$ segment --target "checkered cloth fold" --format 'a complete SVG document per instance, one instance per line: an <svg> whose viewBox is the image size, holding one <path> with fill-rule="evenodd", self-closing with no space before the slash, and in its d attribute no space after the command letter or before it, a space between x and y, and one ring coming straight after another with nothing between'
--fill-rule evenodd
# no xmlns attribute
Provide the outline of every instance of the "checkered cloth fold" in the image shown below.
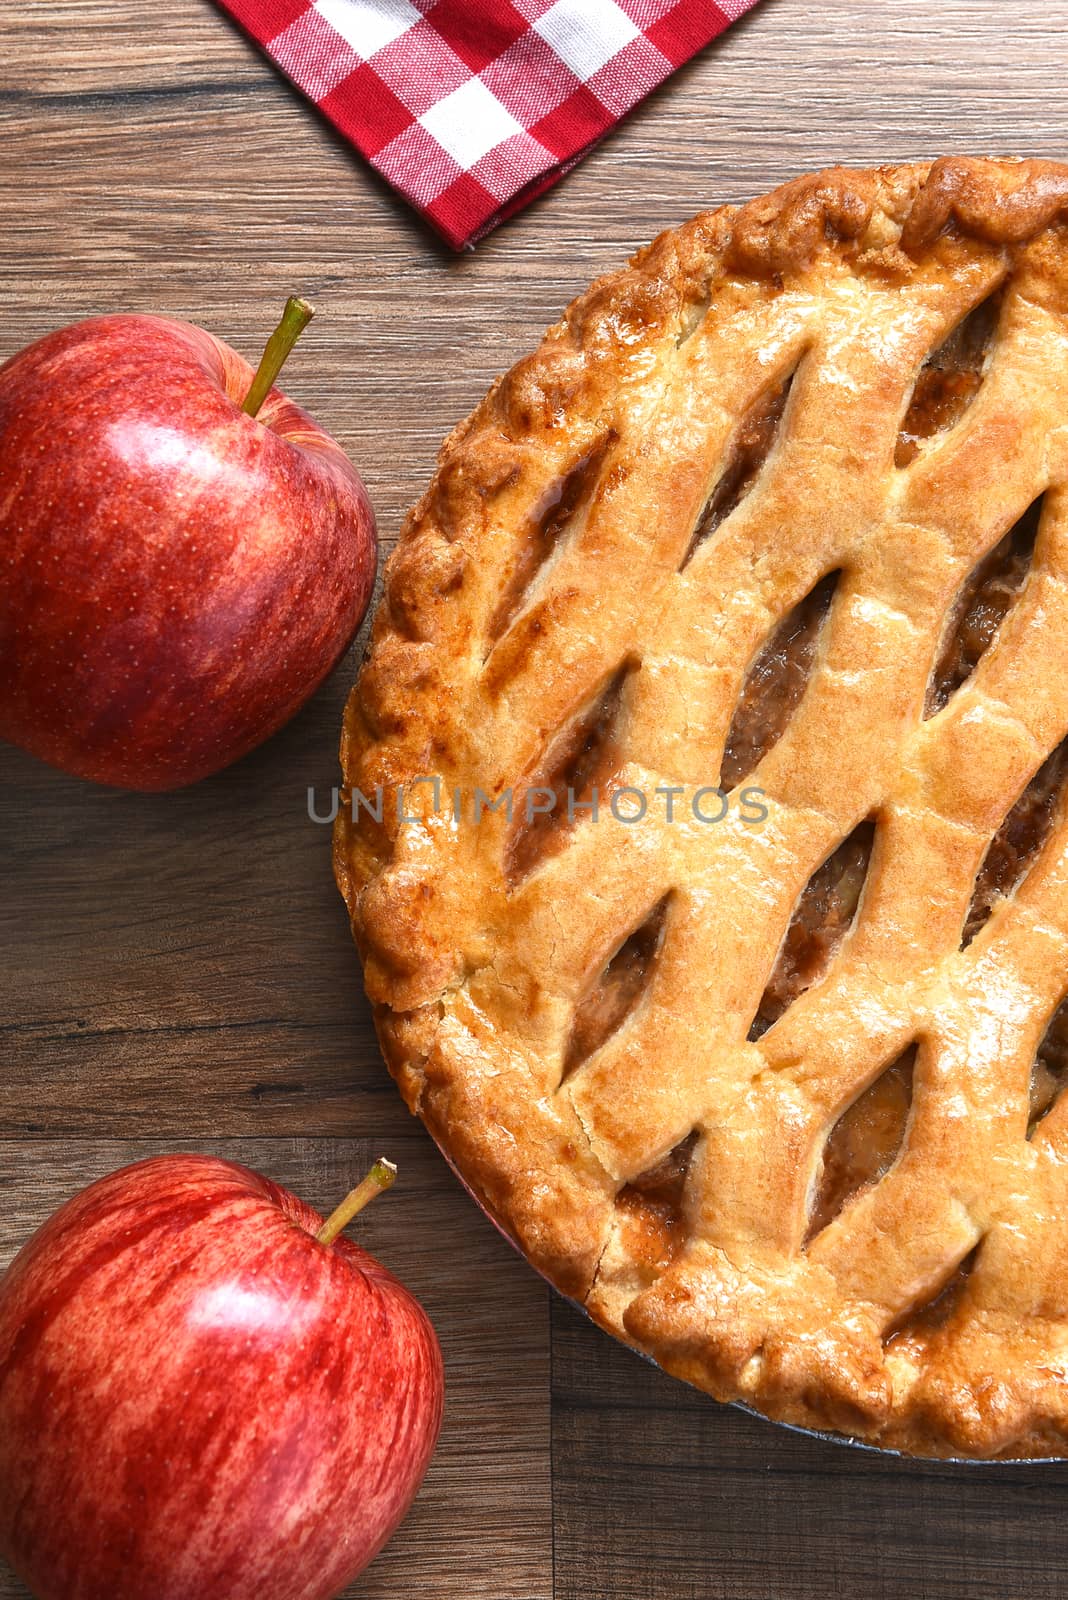
<svg viewBox="0 0 1068 1600"><path fill-rule="evenodd" d="M757 0L413 0L216 0L261 43L273 60L380 172L456 249L468 245L554 183L632 107Z"/></svg>

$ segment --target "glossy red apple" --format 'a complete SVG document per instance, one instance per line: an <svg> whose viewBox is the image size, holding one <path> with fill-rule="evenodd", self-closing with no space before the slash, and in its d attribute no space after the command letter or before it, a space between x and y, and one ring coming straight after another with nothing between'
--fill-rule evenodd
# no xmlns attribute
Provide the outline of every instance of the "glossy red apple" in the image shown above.
<svg viewBox="0 0 1068 1600"><path fill-rule="evenodd" d="M120 315L85 321L44 337L0 368L0 735L67 771L104 783L152 791L188 784L236 760L286 722L335 666L358 628L371 593L376 561L375 523L364 485L338 445L283 393L271 388L254 417L242 409L253 379L252 368L220 340L188 324L154 316ZM267 388L311 308L293 300L267 353Z"/></svg>
<svg viewBox="0 0 1068 1600"><path fill-rule="evenodd" d="M441 1358L432 1326L416 1300L373 1258L345 1238L319 1243L320 1218L292 1194L243 1167L202 1155L177 1155L141 1162L94 1183L54 1215L26 1245L0 1281L0 1550L40 1600L322 1600L335 1594L370 1560L404 1516L430 1460L440 1425L443 1391ZM383 1171L381 1162L350 1199L352 1211Z"/></svg>

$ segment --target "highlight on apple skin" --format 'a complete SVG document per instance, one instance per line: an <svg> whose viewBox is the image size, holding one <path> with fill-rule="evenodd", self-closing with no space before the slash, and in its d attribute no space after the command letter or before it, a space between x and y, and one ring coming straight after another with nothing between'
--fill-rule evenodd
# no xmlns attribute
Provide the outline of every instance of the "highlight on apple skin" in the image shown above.
<svg viewBox="0 0 1068 1600"><path fill-rule="evenodd" d="M94 1183L60 1209L23 1248L0 1281L0 1550L40 1600L329 1600L372 1559L405 1514L432 1456L443 1412L443 1370L434 1330L418 1302L385 1268L346 1237L319 1243L321 1217L288 1191L238 1164L202 1155L172 1155L134 1164Z"/></svg>
<svg viewBox="0 0 1068 1600"><path fill-rule="evenodd" d="M282 392L271 387L255 417L242 408L255 376L247 362L220 340L195 326L163 317L131 314L99 317L51 333L0 366L0 736L58 767L96 782L143 790L169 789L196 781L238 759L287 722L337 664L359 627L372 591L377 557L374 515L362 480L337 443Z"/></svg>

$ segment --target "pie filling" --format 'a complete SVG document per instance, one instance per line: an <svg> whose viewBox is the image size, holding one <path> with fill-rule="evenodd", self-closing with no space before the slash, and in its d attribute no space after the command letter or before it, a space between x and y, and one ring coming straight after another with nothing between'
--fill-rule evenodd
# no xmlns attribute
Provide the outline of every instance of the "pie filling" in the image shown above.
<svg viewBox="0 0 1068 1600"><path fill-rule="evenodd" d="M515 800L512 830L505 852L505 874L510 886L528 875L581 816L588 815L592 790L600 789L618 766L619 752L613 735L622 702L623 688L635 663L628 662L618 669L589 707L555 740L541 769Z"/></svg>
<svg viewBox="0 0 1068 1600"><path fill-rule="evenodd" d="M912 1100L912 1084L916 1047L912 1044L841 1115L826 1141L819 1184L811 1207L808 1238L813 1238L835 1218L855 1194L884 1175L894 1163L903 1142Z"/></svg>
<svg viewBox="0 0 1068 1600"><path fill-rule="evenodd" d="M735 428L728 449L726 464L716 485L698 518L680 570L688 565L699 547L739 505L754 483L775 442L786 404L793 375L759 396Z"/></svg>
<svg viewBox="0 0 1068 1600"><path fill-rule="evenodd" d="M813 666L818 641L840 574L834 571L823 578L776 626L750 666L729 730L721 768L720 787L728 791L741 783L780 739L802 697Z"/></svg>
<svg viewBox="0 0 1068 1600"><path fill-rule="evenodd" d="M981 1245L976 1245L950 1273L947 1279L931 1298L907 1310L885 1333L883 1342L886 1347L899 1346L914 1338L921 1344L950 1320L977 1261Z"/></svg>
<svg viewBox="0 0 1068 1600"><path fill-rule="evenodd" d="M1061 1090L1068 1081L1068 1000L1064 1000L1053 1015L1036 1055L1031 1074L1028 1137L1032 1134L1037 1124L1047 1115Z"/></svg>
<svg viewBox="0 0 1068 1600"><path fill-rule="evenodd" d="M924 715L929 717L941 709L960 686L970 677L978 662L990 646L1003 619L1020 592L1030 570L1042 507L1041 496L973 572L960 594L951 615L949 628L928 686Z"/></svg>
<svg viewBox="0 0 1068 1600"><path fill-rule="evenodd" d="M489 640L494 643L506 630L523 606L536 576L552 555L561 537L578 511L594 493L607 452L618 436L611 429L546 491L532 513L527 535L522 544L516 566L502 591L488 629Z"/></svg>
<svg viewBox="0 0 1068 1600"><path fill-rule="evenodd" d="M617 1196L616 1203L628 1229L628 1249L638 1262L652 1272L663 1272L676 1257L685 1239L684 1195L694 1148L698 1137L695 1130L676 1146L658 1163L623 1187Z"/></svg>
<svg viewBox="0 0 1068 1600"><path fill-rule="evenodd" d="M950 334L939 348L928 358L917 379L895 449L895 464L900 468L908 466L916 458L922 442L954 426L961 418L980 388L1000 309L1000 295L994 294L976 307Z"/></svg>
<svg viewBox="0 0 1068 1600"><path fill-rule="evenodd" d="M1011 895L1024 877L1051 831L1068 774L1068 740L1065 740L1045 761L1009 812L987 850L978 872L962 936L961 948L966 948L985 924L999 898Z"/></svg>
<svg viewBox="0 0 1068 1600"><path fill-rule="evenodd" d="M663 930L667 901L666 897L655 908L643 924L634 931L620 947L604 969L599 979L577 1007L564 1063L564 1079L603 1045L618 1029L635 1006L647 986Z"/></svg>
<svg viewBox="0 0 1068 1600"><path fill-rule="evenodd" d="M793 1001L825 973L855 918L867 872L875 834L874 821L862 821L814 873L801 893L772 973L747 1036L752 1041L758 1039L784 1014Z"/></svg>

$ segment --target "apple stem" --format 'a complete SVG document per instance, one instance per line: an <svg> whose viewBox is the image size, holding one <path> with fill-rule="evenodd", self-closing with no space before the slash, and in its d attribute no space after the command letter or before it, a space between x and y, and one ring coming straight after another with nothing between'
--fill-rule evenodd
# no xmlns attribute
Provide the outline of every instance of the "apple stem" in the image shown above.
<svg viewBox="0 0 1068 1600"><path fill-rule="evenodd" d="M358 1213L379 1193L391 1187L397 1177L397 1166L386 1158L379 1158L362 1181L354 1188L338 1206L316 1234L317 1241L328 1246Z"/></svg>
<svg viewBox="0 0 1068 1600"><path fill-rule="evenodd" d="M242 407L243 411L252 417L256 417L297 340L314 314L314 308L302 297L290 296L278 324L268 340Z"/></svg>

